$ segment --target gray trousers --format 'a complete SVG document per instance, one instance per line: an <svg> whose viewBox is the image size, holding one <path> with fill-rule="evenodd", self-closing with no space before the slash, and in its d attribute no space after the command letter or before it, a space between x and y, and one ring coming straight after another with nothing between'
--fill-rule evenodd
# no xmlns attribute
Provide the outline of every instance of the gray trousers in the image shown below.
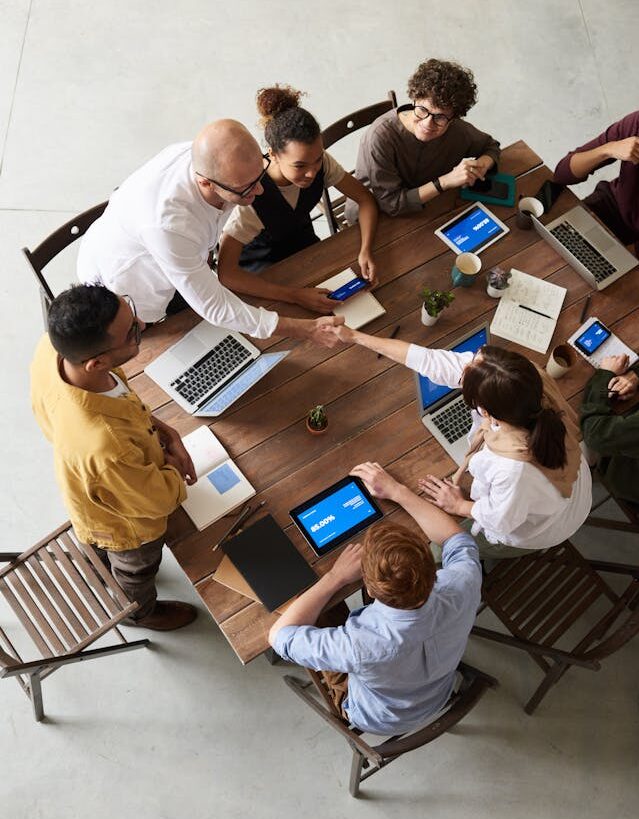
<svg viewBox="0 0 639 819"><path fill-rule="evenodd" d="M142 545L137 548L123 551L108 550L95 546L96 551L130 600L138 603L140 607L130 619L135 621L141 619L150 614L154 607L157 597L155 579L161 562L164 539L164 533L160 538Z"/></svg>

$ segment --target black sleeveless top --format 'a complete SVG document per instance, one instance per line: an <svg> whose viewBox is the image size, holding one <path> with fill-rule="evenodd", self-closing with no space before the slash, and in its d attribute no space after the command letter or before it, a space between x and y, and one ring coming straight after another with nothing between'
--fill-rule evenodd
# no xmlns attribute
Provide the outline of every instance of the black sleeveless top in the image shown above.
<svg viewBox="0 0 639 819"><path fill-rule="evenodd" d="M275 183L267 174L262 181L264 193L256 197L252 206L264 226L261 232L249 243L243 247L239 262L241 267L257 271L319 241L313 229L310 213L321 198L324 186L324 171L323 166L309 187L300 189L298 200L295 208L291 207Z"/></svg>

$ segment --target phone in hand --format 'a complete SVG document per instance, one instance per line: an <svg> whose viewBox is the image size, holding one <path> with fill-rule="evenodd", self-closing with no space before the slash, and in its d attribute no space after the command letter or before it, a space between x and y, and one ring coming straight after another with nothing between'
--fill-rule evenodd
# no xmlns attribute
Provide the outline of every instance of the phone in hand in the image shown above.
<svg viewBox="0 0 639 819"><path fill-rule="evenodd" d="M343 302L363 289L367 287L368 283L366 280L360 277L354 277L353 279L335 290L328 294L328 298L337 301Z"/></svg>

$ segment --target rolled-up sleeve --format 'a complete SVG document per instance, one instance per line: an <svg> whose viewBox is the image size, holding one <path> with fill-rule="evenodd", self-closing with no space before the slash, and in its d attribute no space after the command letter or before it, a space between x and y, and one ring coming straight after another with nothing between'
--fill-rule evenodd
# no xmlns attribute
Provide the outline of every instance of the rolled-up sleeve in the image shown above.
<svg viewBox="0 0 639 819"><path fill-rule="evenodd" d="M273 649L285 660L318 671L336 671L348 673L356 671L358 667L350 636L344 627L323 628L305 625L306 626L284 626L276 634Z"/></svg>

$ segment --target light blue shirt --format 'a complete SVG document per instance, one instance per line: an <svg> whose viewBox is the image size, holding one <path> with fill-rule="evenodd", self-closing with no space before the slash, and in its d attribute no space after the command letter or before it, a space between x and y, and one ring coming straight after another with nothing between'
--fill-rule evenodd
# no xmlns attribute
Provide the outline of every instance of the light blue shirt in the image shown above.
<svg viewBox="0 0 639 819"><path fill-rule="evenodd" d="M408 610L392 608L378 601L352 612L344 626L329 628L310 626L285 626L276 634L274 649L286 660L317 670L348 672L348 696L342 704L352 723L363 731L386 735L411 731L421 726L447 702L453 688L456 668L464 652L480 601L481 572L476 543L466 532L454 535L444 543L441 568L437 573L435 585L426 603L418 609Z"/></svg>

